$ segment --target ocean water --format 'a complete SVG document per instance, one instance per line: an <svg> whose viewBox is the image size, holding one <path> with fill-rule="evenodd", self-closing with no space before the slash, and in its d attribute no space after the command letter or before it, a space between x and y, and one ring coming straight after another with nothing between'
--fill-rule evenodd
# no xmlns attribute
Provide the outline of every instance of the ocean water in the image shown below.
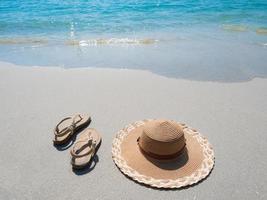
<svg viewBox="0 0 267 200"><path fill-rule="evenodd" d="M221 81L242 81L249 80L255 77L267 77L267 0L261 0L136 0L60 0L0 0L0 60L26 66L61 66L66 68L77 67L92 67L148 70L158 74L170 77L196 80Z"/></svg>

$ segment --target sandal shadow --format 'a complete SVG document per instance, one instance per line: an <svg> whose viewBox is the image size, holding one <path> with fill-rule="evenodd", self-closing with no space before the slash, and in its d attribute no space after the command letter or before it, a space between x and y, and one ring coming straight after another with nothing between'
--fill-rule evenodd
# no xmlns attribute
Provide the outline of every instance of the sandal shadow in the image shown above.
<svg viewBox="0 0 267 200"><path fill-rule="evenodd" d="M99 161L98 155L96 155L92 158L94 159L91 159L87 166L81 169L76 169L72 168L72 170L76 175L80 176L86 174L90 172L94 169L96 165Z"/></svg>

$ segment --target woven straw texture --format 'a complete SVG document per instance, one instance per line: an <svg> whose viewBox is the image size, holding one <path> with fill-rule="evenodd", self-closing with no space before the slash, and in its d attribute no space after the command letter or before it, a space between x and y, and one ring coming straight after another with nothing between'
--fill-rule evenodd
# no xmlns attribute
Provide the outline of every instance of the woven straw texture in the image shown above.
<svg viewBox="0 0 267 200"><path fill-rule="evenodd" d="M119 169L126 175L138 182L158 188L179 188L187 186L192 185L207 177L213 168L215 161L214 152L212 147L208 140L197 131L194 129L188 127L184 124L178 123L184 128L182 129L191 135L191 136L196 138L200 145L202 146L204 159L200 167L193 173L189 176L187 176L173 180L171 179L157 179L143 175L137 171L128 166L125 160L121 155L121 144L125 136L129 133L134 129L145 124L147 122L152 120L150 119L146 120L138 121L128 125L118 132L115 137L112 144L112 156L113 160Z"/></svg>

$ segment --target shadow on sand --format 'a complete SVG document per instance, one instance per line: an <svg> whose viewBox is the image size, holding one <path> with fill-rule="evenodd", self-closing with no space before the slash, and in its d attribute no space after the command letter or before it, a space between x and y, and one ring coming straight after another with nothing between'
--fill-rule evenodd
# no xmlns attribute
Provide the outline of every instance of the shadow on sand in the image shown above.
<svg viewBox="0 0 267 200"><path fill-rule="evenodd" d="M99 159L98 155L95 155L93 158L85 168L79 169L74 169L73 167L72 171L77 175L80 176L86 174L90 172L94 169L96 165L99 161Z"/></svg>

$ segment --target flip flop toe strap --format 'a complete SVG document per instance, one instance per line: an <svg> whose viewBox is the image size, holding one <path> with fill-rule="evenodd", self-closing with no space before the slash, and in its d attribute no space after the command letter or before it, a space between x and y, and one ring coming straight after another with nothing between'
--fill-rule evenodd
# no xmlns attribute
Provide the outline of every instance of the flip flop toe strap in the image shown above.
<svg viewBox="0 0 267 200"><path fill-rule="evenodd" d="M71 154L74 158L78 158L86 156L90 154L94 155L95 151L96 144L91 138L88 140L77 141L75 144L76 145L80 143L86 143L77 149L75 149L75 146L72 148L70 152ZM85 149L85 148L89 149L85 152L81 154L79 153Z"/></svg>
<svg viewBox="0 0 267 200"><path fill-rule="evenodd" d="M66 134L70 132L70 134L73 134L74 130L76 127L77 123L79 123L82 119L82 118L79 114L74 117L73 118L71 125L67 127L60 131L59 130L59 125L63 123L65 121L69 119L71 119L71 117L64 118L63 120L62 120L57 124L54 132L55 136L60 137L60 136L64 136ZM78 120L75 119L79 118L78 119Z"/></svg>

